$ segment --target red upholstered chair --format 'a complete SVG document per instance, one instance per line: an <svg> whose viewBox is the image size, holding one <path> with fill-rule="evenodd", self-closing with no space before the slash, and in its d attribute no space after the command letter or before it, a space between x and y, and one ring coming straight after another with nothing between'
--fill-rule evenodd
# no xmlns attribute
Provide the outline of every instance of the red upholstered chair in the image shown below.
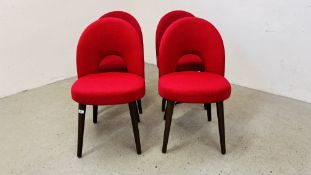
<svg viewBox="0 0 311 175"><path fill-rule="evenodd" d="M158 60L160 77L158 87L159 95L169 101L165 112L166 118L162 152L165 153L167 150L167 146L170 128L174 106L174 102L177 101L184 103L216 103L220 138L221 151L224 155L226 151L225 144L225 133L224 120L223 101L230 97L231 91L231 86L224 76L225 64L225 55L223 42L221 36L215 27L210 23L203 19L192 17L188 17L179 20L171 24L163 36L160 47ZM178 61L184 57L196 57L204 62L204 72L192 71L177 72L177 67Z"/></svg>
<svg viewBox="0 0 311 175"><path fill-rule="evenodd" d="M187 17L194 17L194 15L188 12L181 10L176 10L168 13L161 18L158 24L156 32L156 48L157 64L158 62L159 48L161 41L162 37L166 30L171 24L180 19ZM203 71L204 67L201 59L199 59L196 57L189 56L185 56L178 61L177 66L177 71ZM211 104L205 104L204 106L207 111L208 111L209 115L208 120L211 121ZM164 111L166 106L167 101L163 97L162 102L162 111Z"/></svg>
<svg viewBox="0 0 311 175"><path fill-rule="evenodd" d="M142 33L141 28L137 20L130 14L126 12L122 11L111 11L113 12L109 12L103 15L98 19L101 19L107 17L113 17L122 19L130 23L135 29L139 36L141 40L142 48L143 46L143 37ZM116 57L110 57L112 58L107 58L104 60L103 61L101 67L102 70L108 72L127 72L127 68L126 64L124 60ZM141 101L140 98L137 102L138 109L140 114L142 113L142 108ZM93 110L97 110L97 109L96 105L94 108L96 108Z"/></svg>
<svg viewBox="0 0 311 175"><path fill-rule="evenodd" d="M76 58L78 79L73 85L71 90L72 98L75 102L79 103L78 128L78 143L77 156L81 158L82 154L83 137L86 105L115 105L128 103L130 112L137 152L139 155L141 151L140 141L139 137L138 122L139 115L137 109L136 101L144 96L145 92L144 69L144 64L141 40L133 26L126 21L116 18L107 17L96 21L91 24L85 29L80 38L77 48L77 54ZM127 66L127 72L106 72L101 69L103 63L101 62L107 58L116 58L124 60Z"/></svg>

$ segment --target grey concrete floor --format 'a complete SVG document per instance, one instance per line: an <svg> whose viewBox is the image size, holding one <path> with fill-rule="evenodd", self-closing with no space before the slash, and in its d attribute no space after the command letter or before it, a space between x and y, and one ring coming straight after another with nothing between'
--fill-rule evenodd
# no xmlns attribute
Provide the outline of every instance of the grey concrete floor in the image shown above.
<svg viewBox="0 0 311 175"><path fill-rule="evenodd" d="M161 100L157 93L157 80L158 74L155 66L146 65L146 78L147 92L143 100L143 112L139 126L142 146L142 155L136 154L134 141L129 113L127 105L109 106L103 106L99 108L99 124L92 124L92 111L88 106L85 129L83 155L82 159L76 158L77 120L77 104L71 100L70 91L74 78L62 81L5 98L0 99L0 174L76 174L193 174L278 174L282 175L291 174L311 174L311 104L258 91L234 85L231 98L225 102L225 114L227 155L220 154L218 129L215 105L212 106L213 122L207 122L206 113L203 109L203 105L195 104L188 105L182 104L177 105L174 112L167 154L161 154L164 125L163 114L160 110Z"/></svg>

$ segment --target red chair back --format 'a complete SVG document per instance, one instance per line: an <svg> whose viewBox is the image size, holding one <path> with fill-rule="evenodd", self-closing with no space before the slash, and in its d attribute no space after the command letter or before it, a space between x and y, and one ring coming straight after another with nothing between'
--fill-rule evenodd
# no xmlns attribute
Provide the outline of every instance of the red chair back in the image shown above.
<svg viewBox="0 0 311 175"><path fill-rule="evenodd" d="M107 17L114 17L122 19L130 23L135 29L139 35L140 38L142 43L143 43L143 37L142 33L141 28L138 22L133 16L126 12L120 11L111 11L113 12L109 12L103 15L98 19L101 19Z"/></svg>
<svg viewBox="0 0 311 175"><path fill-rule="evenodd" d="M225 61L225 54L223 42L220 34L214 26L209 22L203 19L192 17L187 17L178 20L169 26L162 38L161 43L159 50L159 56L158 60L159 66L160 76L170 73L175 72L178 60L186 55L191 56L198 56L203 60L204 66L205 71L215 73L220 75L224 75Z"/></svg>
<svg viewBox="0 0 311 175"><path fill-rule="evenodd" d="M186 17L194 17L194 15L188 12L180 10L175 10L177 11L172 11L163 16L160 20L157 27L156 32L156 55L158 56L159 47L161 40L162 37L164 33L168 27L169 26L174 22L179 19Z"/></svg>
<svg viewBox="0 0 311 175"><path fill-rule="evenodd" d="M100 71L99 67L101 60L107 57L115 56L120 57L125 61L127 65L127 69L129 73L133 73L143 77L144 75L144 64L142 47L141 40L138 34L133 26L127 22L119 18L115 18L107 17L98 20L89 25L84 31L81 36L78 43L77 50L76 58L78 78L89 74L99 73Z"/></svg>

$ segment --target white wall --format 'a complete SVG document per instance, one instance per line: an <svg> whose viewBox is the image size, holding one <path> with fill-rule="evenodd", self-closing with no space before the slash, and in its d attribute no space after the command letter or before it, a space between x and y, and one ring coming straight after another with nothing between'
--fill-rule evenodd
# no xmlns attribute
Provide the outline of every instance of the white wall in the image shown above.
<svg viewBox="0 0 311 175"><path fill-rule="evenodd" d="M311 0L255 0L251 1L237 0L233 1L217 0L196 0L192 1L170 0L160 0L138 1L132 0L116 2L112 0L106 1L95 0L83 1L37 0L19 1L1 0L0 5L0 61L0 97L69 77L75 75L75 48L79 35L85 26L105 12L112 10L124 10L133 14L141 24L144 36L145 48L145 61L149 63L155 63L155 31L158 20L167 12L176 9L183 9L189 11L198 16L209 20L219 29L225 42L227 60L226 75L232 83L289 97L311 102L311 68L311 59L309 55L311 48Z"/></svg>
<svg viewBox="0 0 311 175"><path fill-rule="evenodd" d="M75 62L75 52L78 39L80 34L87 25L99 17L102 13L119 8L125 10L129 10L131 6L130 2L107 1L61 0L1 0L0 3L0 98L9 95L28 89L37 87L76 75Z"/></svg>

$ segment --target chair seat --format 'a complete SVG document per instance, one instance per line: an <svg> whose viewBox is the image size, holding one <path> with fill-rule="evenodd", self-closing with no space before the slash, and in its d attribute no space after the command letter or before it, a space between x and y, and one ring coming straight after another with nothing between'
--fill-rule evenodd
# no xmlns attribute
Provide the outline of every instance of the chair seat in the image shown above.
<svg viewBox="0 0 311 175"><path fill-rule="evenodd" d="M187 54L180 58L177 63L177 71L204 71L204 67L202 59L198 56L193 54Z"/></svg>
<svg viewBox="0 0 311 175"><path fill-rule="evenodd" d="M127 72L127 67L126 63L120 56L114 55L110 55L103 58L99 65L99 70L103 72Z"/></svg>
<svg viewBox="0 0 311 175"><path fill-rule="evenodd" d="M210 103L219 102L223 101L229 97L231 93L231 86L229 82L222 76L217 74L206 72L195 72L187 71L185 72L176 72L164 75L159 79L159 95L164 98L169 100L187 103Z"/></svg>
<svg viewBox="0 0 311 175"><path fill-rule="evenodd" d="M94 105L107 105L120 104L132 102L142 98L145 93L145 88L144 79L136 74L117 72L109 72L107 73L102 73L87 75L80 78L74 83L71 90L72 98L77 102L81 104Z"/></svg>

